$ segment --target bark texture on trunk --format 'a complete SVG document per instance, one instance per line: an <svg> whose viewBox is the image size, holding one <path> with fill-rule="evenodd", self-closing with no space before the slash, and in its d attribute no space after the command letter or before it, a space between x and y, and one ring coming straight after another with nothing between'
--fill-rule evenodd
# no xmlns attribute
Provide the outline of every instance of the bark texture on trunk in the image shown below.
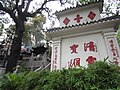
<svg viewBox="0 0 120 90"><path fill-rule="evenodd" d="M13 40L11 48L9 58L8 56L8 60L6 66L6 73L9 72L13 72L14 71L17 64L17 60L18 61L21 49L22 40L24 29L24 23L20 22L22 23L18 25L16 25L16 33Z"/></svg>

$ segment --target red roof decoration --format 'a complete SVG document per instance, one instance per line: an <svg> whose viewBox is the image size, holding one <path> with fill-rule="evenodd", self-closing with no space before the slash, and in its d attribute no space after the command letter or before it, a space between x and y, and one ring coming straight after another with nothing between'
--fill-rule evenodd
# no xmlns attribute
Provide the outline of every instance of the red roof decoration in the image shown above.
<svg viewBox="0 0 120 90"><path fill-rule="evenodd" d="M55 14L57 15L61 13L65 12L79 8L80 8L94 4L101 3L101 7L103 7L103 4L104 0L93 0L92 2L88 2L80 5L79 4L75 7L70 7L60 11L57 11ZM102 9L99 11L102 12Z"/></svg>
<svg viewBox="0 0 120 90"><path fill-rule="evenodd" d="M66 17L63 22L66 26L70 21L67 17Z"/></svg>
<svg viewBox="0 0 120 90"><path fill-rule="evenodd" d="M78 24L80 21L83 17L82 17L78 14L77 14L75 19L73 19L77 21Z"/></svg>
<svg viewBox="0 0 120 90"><path fill-rule="evenodd" d="M89 17L92 21L95 17L96 15L94 12L90 11L89 15L88 13L88 19Z"/></svg>
<svg viewBox="0 0 120 90"><path fill-rule="evenodd" d="M115 16L105 17L107 18L102 18L98 20L94 20L89 22L87 22L80 24L71 25L63 27L52 28L47 30L47 33L51 33L55 31L55 32L65 30L63 29L68 29L77 27L81 27L86 25L90 25L99 23L112 21L115 20L120 20L120 15L113 15Z"/></svg>

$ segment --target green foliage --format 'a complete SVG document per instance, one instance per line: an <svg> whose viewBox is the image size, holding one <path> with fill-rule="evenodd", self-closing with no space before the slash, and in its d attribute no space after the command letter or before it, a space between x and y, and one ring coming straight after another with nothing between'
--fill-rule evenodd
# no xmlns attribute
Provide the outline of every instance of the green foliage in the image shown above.
<svg viewBox="0 0 120 90"><path fill-rule="evenodd" d="M119 46L120 46L120 25L117 32L119 32L117 34L117 38Z"/></svg>
<svg viewBox="0 0 120 90"><path fill-rule="evenodd" d="M0 90L120 90L120 67L111 63L112 64L110 64L105 61L98 61L91 65L88 65L88 67L82 67L75 69L76 68L67 70L65 69L64 69L60 71L52 72L45 71L37 72L25 72L14 74L5 74L5 75L1 77L0 84Z"/></svg>
<svg viewBox="0 0 120 90"><path fill-rule="evenodd" d="M41 15L40 15L38 16L37 16L32 19L31 20L29 23L25 23L25 30L23 34L23 43L30 42L31 42L31 36L32 34L35 38L36 42L41 41L41 39L44 39L44 34L42 33L43 25L44 24L46 20L45 16ZM39 41L36 40L37 38L38 40Z"/></svg>
<svg viewBox="0 0 120 90"><path fill-rule="evenodd" d="M38 15L40 16L35 16L37 17L33 18L32 23L34 27L38 27L36 26L39 25L41 22L43 26L43 24L45 24L46 19L44 15Z"/></svg>

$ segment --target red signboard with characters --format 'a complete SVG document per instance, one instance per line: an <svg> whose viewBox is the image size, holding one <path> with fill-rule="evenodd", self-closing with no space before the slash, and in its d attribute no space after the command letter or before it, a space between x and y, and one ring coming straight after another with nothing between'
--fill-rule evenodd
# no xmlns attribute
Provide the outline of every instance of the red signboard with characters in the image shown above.
<svg viewBox="0 0 120 90"><path fill-rule="evenodd" d="M54 55L53 66L52 65L53 69L53 70L57 70L57 61L58 55L57 57L58 51L58 47L55 47L54 50Z"/></svg>
<svg viewBox="0 0 120 90"><path fill-rule="evenodd" d="M109 39L109 44L111 52L113 57L114 63L118 65L119 64L118 59L119 55L118 54L117 47L115 45L114 38L110 38L112 39Z"/></svg>

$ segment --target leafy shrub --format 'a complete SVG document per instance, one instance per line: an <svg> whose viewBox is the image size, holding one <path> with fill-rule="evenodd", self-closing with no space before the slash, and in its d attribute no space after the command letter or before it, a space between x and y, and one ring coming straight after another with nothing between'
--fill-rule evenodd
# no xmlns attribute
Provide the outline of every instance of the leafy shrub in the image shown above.
<svg viewBox="0 0 120 90"><path fill-rule="evenodd" d="M91 65L88 65L88 67L82 67L75 69L67 69L69 70L64 69L60 71L52 72L47 71L35 72L25 72L14 74L6 74L2 76L1 75L0 82L0 90L120 90L120 67L116 65L107 63L107 62L102 61L98 61Z"/></svg>

